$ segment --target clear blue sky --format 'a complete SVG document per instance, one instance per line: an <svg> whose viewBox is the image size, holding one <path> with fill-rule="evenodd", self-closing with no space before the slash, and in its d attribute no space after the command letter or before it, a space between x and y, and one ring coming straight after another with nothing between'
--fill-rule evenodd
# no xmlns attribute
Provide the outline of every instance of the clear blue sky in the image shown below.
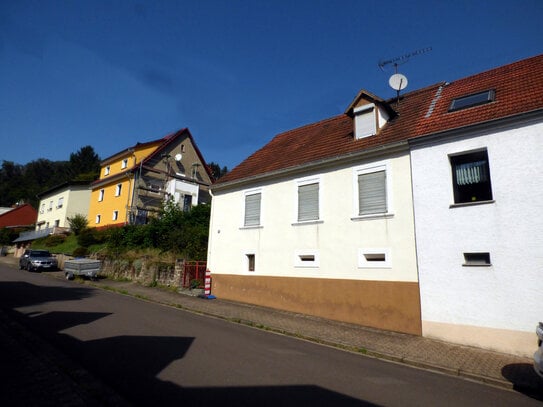
<svg viewBox="0 0 543 407"><path fill-rule="evenodd" d="M409 80L408 92L443 80L451 81L543 52L543 0L450 1L288 0L117 1L79 0L52 1L0 0L0 159L25 164L35 159L68 160L70 154L89 144L102 159L139 142L154 140L180 128L188 127L206 160L232 168L278 133L342 113L361 88L384 98L395 96L387 84L394 67L379 68L378 62L430 47L431 51L411 58L398 68Z"/></svg>

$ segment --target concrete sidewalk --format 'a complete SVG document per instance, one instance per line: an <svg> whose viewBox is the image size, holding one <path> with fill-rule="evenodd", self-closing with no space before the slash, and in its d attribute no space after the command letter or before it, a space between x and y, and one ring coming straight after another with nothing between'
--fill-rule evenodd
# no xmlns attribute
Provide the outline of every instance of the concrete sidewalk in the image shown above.
<svg viewBox="0 0 543 407"><path fill-rule="evenodd" d="M519 391L543 401L543 381L533 372L532 359L470 347L457 345L421 337L369 328L298 314L217 299L206 299L179 293L166 289L146 287L135 283L115 281L104 279L96 282L77 280L73 284L81 283L162 304L259 328L312 341L377 358L418 367ZM1 263L9 263L12 267L16 267L16 261L8 256L0 259ZM46 273L52 277L63 278L63 272ZM534 353L536 349L536 338L534 325Z"/></svg>

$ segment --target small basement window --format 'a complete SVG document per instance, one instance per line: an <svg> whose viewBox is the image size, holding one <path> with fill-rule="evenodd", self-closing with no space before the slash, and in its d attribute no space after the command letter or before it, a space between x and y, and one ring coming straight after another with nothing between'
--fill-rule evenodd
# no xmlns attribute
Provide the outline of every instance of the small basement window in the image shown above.
<svg viewBox="0 0 543 407"><path fill-rule="evenodd" d="M490 258L490 254L487 252L477 252L473 253L464 253L464 262L463 266L491 266Z"/></svg>
<svg viewBox="0 0 543 407"><path fill-rule="evenodd" d="M369 248L365 249L359 249L358 254L358 268L390 268L391 266L390 250L385 248L381 249L372 249Z"/></svg>
<svg viewBox="0 0 543 407"><path fill-rule="evenodd" d="M495 100L495 91L493 89L473 94L466 96L460 97L453 100L449 108L449 112L455 111L487 103L491 102Z"/></svg>
<svg viewBox="0 0 543 407"><path fill-rule="evenodd" d="M385 253L366 253L368 254L364 254L365 260L368 262L382 262L386 261L386 257Z"/></svg>
<svg viewBox="0 0 543 407"><path fill-rule="evenodd" d="M246 254L247 262L247 271L252 272L256 271L255 270L255 254Z"/></svg>
<svg viewBox="0 0 543 407"><path fill-rule="evenodd" d="M295 254L295 267L319 267L319 263L318 252L309 250L307 251L300 251Z"/></svg>

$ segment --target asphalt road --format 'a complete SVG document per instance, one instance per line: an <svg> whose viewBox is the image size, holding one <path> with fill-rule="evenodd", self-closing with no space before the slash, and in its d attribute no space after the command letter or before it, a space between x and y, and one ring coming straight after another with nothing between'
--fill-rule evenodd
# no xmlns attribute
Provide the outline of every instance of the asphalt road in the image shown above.
<svg viewBox="0 0 543 407"><path fill-rule="evenodd" d="M146 406L154 405L289 406L372 406L525 406L542 404L522 394L363 356L172 308L71 282L51 278L45 274L14 270L0 265L0 306L21 323L116 391L132 404Z"/></svg>

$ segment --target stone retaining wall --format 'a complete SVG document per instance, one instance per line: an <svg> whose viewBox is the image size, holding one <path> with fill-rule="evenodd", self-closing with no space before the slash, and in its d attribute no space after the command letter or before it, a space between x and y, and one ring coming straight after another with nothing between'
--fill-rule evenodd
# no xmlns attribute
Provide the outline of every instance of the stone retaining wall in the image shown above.
<svg viewBox="0 0 543 407"><path fill-rule="evenodd" d="M119 279L126 279L137 282L143 285L160 285L179 288L181 285L184 262L181 258L174 263L166 262L159 262L152 260L143 258L134 260L120 259L102 258L101 270L100 274L110 278Z"/></svg>

